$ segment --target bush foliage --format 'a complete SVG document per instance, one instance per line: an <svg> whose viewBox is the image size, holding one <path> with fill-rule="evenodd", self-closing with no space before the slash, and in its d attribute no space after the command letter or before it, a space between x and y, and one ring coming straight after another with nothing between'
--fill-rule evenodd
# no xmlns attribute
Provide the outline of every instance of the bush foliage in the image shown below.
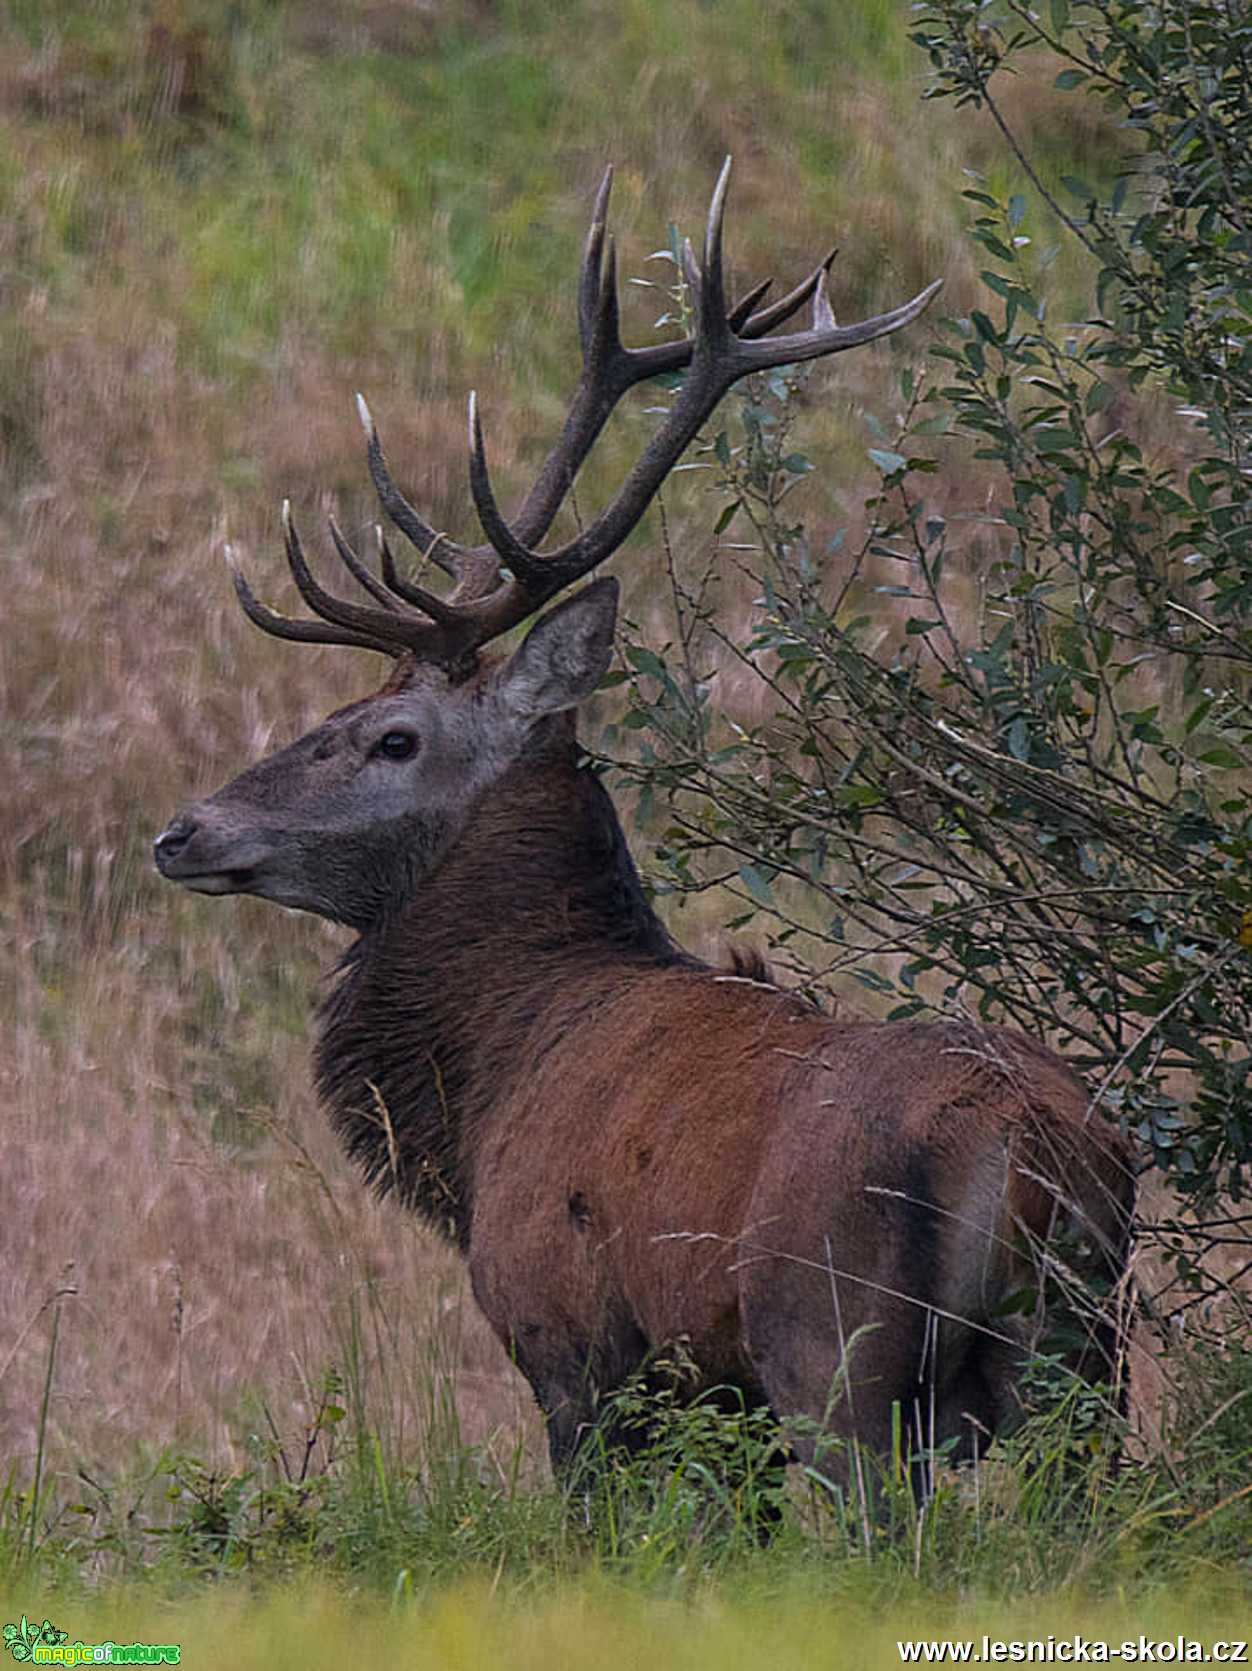
<svg viewBox="0 0 1252 1671"><path fill-rule="evenodd" d="M714 635L713 562L672 576L679 632L665 655L630 647L644 794L668 798L657 886L688 891L729 879L781 958L819 986L856 977L894 1018L961 1008L1045 1034L1089 1076L1093 1105L1126 1124L1175 1187L1207 1210L1216 1239L1238 1239L1247 1220L1211 1205L1220 1194L1239 1202L1252 1152L1252 875L1252 713L1248 700L1252 582L1252 21L1246 5L1055 0L1040 12L1006 0L945 0L918 8L912 34L932 62L930 95L988 109L1036 190L1004 197L971 180L972 237L981 248L986 305L944 322L923 368L902 374L900 412L869 450L881 481L853 550L839 533L821 548L789 514L789 492L812 465L793 445L802 379L783 375L748 390L735 428L711 438L706 456L721 491L716 543L751 569L761 596L745 658L773 694L763 723L729 731L717 721L704 667ZM1002 113L996 89L1021 58L1046 48L1063 64L1055 83L1114 112L1125 141L1104 189L1070 177L1061 201L1047 189ZM1081 244L1091 261L1091 312L1077 322L1049 316L1047 237ZM946 517L928 503L937 477L948 490Z"/></svg>

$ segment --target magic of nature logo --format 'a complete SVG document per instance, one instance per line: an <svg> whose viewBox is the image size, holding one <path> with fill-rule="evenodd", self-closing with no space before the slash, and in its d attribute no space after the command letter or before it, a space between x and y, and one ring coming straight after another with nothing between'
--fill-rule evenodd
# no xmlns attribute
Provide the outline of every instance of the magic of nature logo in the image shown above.
<svg viewBox="0 0 1252 1671"><path fill-rule="evenodd" d="M67 1632L46 1619L41 1624L33 1622L24 1613L18 1623L5 1623L2 1630L3 1645L15 1661L49 1665L146 1665L179 1664L181 1659L181 1645L132 1642L127 1644L108 1641L99 1643L69 1642Z"/></svg>

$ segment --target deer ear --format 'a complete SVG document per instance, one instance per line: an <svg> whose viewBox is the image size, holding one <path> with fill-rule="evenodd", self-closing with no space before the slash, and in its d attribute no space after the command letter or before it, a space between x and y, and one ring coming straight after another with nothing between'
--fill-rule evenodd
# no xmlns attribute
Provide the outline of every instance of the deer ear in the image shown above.
<svg viewBox="0 0 1252 1671"><path fill-rule="evenodd" d="M619 591L618 580L604 576L559 605L536 624L499 674L501 697L512 712L527 721L575 706L593 692L610 665Z"/></svg>

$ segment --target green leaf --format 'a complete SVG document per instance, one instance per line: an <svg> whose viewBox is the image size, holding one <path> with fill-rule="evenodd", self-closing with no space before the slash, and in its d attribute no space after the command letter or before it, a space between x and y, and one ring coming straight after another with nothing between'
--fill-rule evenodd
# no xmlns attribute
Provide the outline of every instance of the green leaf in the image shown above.
<svg viewBox="0 0 1252 1671"><path fill-rule="evenodd" d="M1184 728L1184 735L1191 735L1207 716L1214 704L1214 698L1208 697L1201 701L1187 718Z"/></svg>
<svg viewBox="0 0 1252 1671"><path fill-rule="evenodd" d="M773 903L769 884L758 869L749 863L740 866L738 874L751 895L765 906L772 906Z"/></svg>
<svg viewBox="0 0 1252 1671"><path fill-rule="evenodd" d="M636 671L661 680L667 678L667 670L659 655L644 646L630 645L625 648L626 658Z"/></svg>
<svg viewBox="0 0 1252 1671"><path fill-rule="evenodd" d="M843 806L850 809L858 809L875 806L881 803L883 797L880 790L869 784L845 785L836 791L838 801Z"/></svg>
<svg viewBox="0 0 1252 1671"><path fill-rule="evenodd" d="M736 500L724 506L715 524L713 532L715 537L723 533L729 526L735 515L741 506L741 501Z"/></svg>
<svg viewBox="0 0 1252 1671"><path fill-rule="evenodd" d="M1088 78L1085 72L1073 68L1069 68L1059 73L1054 82L1055 89L1064 90L1071 90L1085 82Z"/></svg>
<svg viewBox="0 0 1252 1671"><path fill-rule="evenodd" d="M795 452L788 455L781 462L782 469L792 474L798 475L811 472L814 467L811 461L802 453Z"/></svg>
<svg viewBox="0 0 1252 1671"><path fill-rule="evenodd" d="M1042 453L1053 453L1071 450L1079 446L1079 438L1075 432L1067 428L1040 427L1033 432L1033 439L1038 450Z"/></svg>
<svg viewBox="0 0 1252 1671"><path fill-rule="evenodd" d="M1112 384L1100 381L1095 383L1088 389L1084 404L1087 415L1093 415L1105 409L1113 401L1116 391Z"/></svg>
<svg viewBox="0 0 1252 1671"><path fill-rule="evenodd" d="M868 456L878 469L885 475L892 475L904 471L907 466L907 460L901 455L893 451L874 448L869 448Z"/></svg>
<svg viewBox="0 0 1252 1671"><path fill-rule="evenodd" d="M989 252L1003 260L1013 263L1017 261L1017 254L1000 239L989 233L981 232L976 234L978 240Z"/></svg>

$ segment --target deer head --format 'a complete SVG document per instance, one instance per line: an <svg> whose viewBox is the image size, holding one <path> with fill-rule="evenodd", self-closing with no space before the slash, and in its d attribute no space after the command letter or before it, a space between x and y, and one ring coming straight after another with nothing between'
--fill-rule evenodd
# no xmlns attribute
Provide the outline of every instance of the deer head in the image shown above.
<svg viewBox="0 0 1252 1671"><path fill-rule="evenodd" d="M425 522L394 483L370 411L358 396L372 478L389 521L454 584L442 594L403 578L381 529L377 576L330 521L337 556L371 602L346 601L323 589L311 572L287 505L283 513L287 562L297 587L318 620L292 620L263 605L232 561L238 600L253 623L278 638L368 648L394 659L396 671L377 694L334 714L310 733L177 816L154 844L161 874L203 893L252 893L364 929L413 892L457 840L477 796L521 756L541 753L568 729L558 717L592 692L610 662L617 582L600 579L541 618L510 658L493 664L480 651L600 565L622 544L667 476L731 385L753 372L835 354L889 334L918 317L937 290L937 282L891 312L848 326L836 325L826 294L828 255L799 286L771 306L762 306L768 280L729 306L723 276L723 223L730 164L728 157L712 197L701 262L687 244L684 263L696 328L685 340L631 349L621 342L613 239L605 231L612 170L600 184L577 290L583 373L561 434L512 523L503 517L493 493L475 396L469 406L469 481L486 544L460 546ZM684 374L680 392L615 496L584 530L554 550L537 550L613 407L635 383L672 371ZM767 336L808 302L813 314L808 330Z"/></svg>

